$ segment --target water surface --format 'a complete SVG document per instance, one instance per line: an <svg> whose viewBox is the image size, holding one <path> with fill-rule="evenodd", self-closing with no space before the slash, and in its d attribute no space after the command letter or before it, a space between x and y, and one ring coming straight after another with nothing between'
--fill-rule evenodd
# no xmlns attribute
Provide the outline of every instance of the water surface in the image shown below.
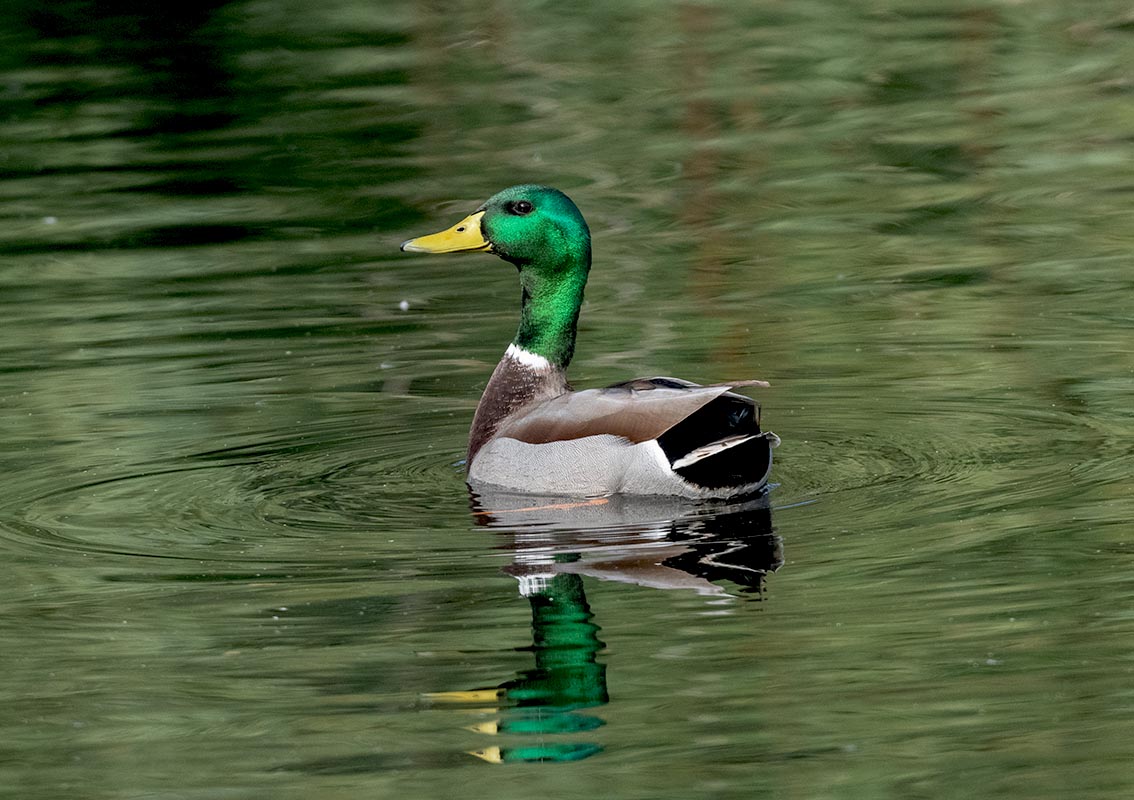
<svg viewBox="0 0 1134 800"><path fill-rule="evenodd" d="M1126 798L1134 787L1133 614L1134 273L1130 272L1134 32L1128 4L896 2L521 4L214 2L160 14L135 2L17 2L0 10L0 268L2 441L0 633L0 793L16 797L572 797L929 797ZM397 242L451 224L503 186L535 179L571 193L592 225L596 254L572 377L582 387L660 373L705 381L764 377L764 422L783 438L767 501L697 507L663 500L548 503L527 497L469 497L460 465L475 399L516 326L515 271L491 257L406 258Z"/></svg>

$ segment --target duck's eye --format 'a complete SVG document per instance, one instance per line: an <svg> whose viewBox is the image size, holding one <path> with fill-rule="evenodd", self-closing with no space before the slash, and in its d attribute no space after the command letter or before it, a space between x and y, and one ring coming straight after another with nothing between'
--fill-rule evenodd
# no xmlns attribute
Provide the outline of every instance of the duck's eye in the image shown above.
<svg viewBox="0 0 1134 800"><path fill-rule="evenodd" d="M511 209L514 214L521 215L529 214L533 209L532 203L526 200L520 200L513 203Z"/></svg>

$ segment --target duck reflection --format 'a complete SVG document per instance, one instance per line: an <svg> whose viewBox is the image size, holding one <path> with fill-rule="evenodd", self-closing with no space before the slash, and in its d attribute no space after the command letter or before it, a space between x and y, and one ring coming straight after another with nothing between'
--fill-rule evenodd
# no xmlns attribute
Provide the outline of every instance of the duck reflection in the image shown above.
<svg viewBox="0 0 1134 800"><path fill-rule="evenodd" d="M506 493L478 494L472 496L472 513L477 524L500 532L499 548L512 552L512 560L503 570L519 581L519 592L531 604L533 668L491 688L434 694L434 701L463 704L476 713L492 717L469 728L487 736L509 735L510 744L490 745L469 752L492 763L581 760L602 751L602 745L585 735L605 724L599 716L586 711L609 703L605 667L597 658L604 645L584 591L583 577L630 583L659 589L692 591L726 601L737 596L716 581L730 581L739 592L760 600L766 576L783 564L781 541L772 530L771 512L765 496L744 503L697 505L671 498L613 497L561 502Z"/></svg>

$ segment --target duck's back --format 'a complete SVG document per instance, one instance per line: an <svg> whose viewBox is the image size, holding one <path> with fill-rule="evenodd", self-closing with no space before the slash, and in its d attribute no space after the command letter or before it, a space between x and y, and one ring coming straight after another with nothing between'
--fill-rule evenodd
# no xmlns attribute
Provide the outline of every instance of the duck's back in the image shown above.
<svg viewBox="0 0 1134 800"><path fill-rule="evenodd" d="M758 405L751 399L729 391L730 385L702 386L670 378L648 378L583 392L566 392L533 401L499 422L493 433L470 455L469 480L474 486L480 483L539 494L596 495L616 493L680 495L690 497L721 497L753 493L764 486L771 466L771 450L779 439L760 430Z"/></svg>

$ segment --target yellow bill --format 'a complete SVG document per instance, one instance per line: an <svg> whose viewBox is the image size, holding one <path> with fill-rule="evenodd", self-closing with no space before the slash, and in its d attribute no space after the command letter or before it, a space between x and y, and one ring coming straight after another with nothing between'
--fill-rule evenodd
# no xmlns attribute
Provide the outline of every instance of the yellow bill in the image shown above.
<svg viewBox="0 0 1134 800"><path fill-rule="evenodd" d="M491 250L492 244L483 237L480 222L485 212L481 211L468 216L449 229L436 233L419 237L402 242L401 251L427 253L446 253L485 252Z"/></svg>

